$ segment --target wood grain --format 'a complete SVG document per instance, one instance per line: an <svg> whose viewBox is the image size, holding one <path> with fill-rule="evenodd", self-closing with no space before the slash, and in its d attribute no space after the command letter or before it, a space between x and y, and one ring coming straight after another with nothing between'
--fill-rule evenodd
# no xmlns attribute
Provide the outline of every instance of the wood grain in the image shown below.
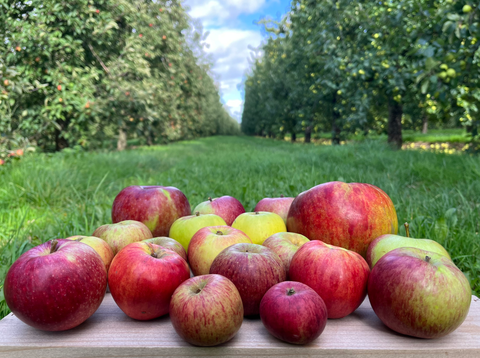
<svg viewBox="0 0 480 358"><path fill-rule="evenodd" d="M207 348L194 347L182 340L175 332L168 317L145 322L131 320L116 306L110 294L107 294L101 306L96 313L80 326L66 332L46 332L37 330L26 325L11 314L0 321L0 357L16 358L69 357L236 357L319 357L328 358L355 357L436 358L443 357L466 358L480 358L480 300L473 296L469 315L461 327L446 337L434 340L424 340L400 335L386 328L376 316L367 300L351 315L339 320L329 320L326 329L316 341L306 346L297 346L284 343L269 335L259 319L245 319L239 333L229 342L217 347Z"/></svg>

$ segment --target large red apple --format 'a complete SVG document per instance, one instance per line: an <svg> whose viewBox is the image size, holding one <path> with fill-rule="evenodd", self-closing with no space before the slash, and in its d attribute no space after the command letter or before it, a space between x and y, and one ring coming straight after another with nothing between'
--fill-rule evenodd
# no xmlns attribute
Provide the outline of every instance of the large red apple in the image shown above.
<svg viewBox="0 0 480 358"><path fill-rule="evenodd" d="M113 250L114 256L124 247L131 243L141 241L152 238L152 235L149 229L143 223L132 220L128 220L113 224L102 225L93 232L92 236L97 237L107 242Z"/></svg>
<svg viewBox="0 0 480 358"><path fill-rule="evenodd" d="M327 306L328 314L328 318L342 318L352 313L358 308L365 298L367 293L367 283L370 270L366 261L357 253L346 249L326 244L317 240L304 244L297 252L290 263L289 276L291 280L301 282L307 285L316 291L322 298Z"/></svg>
<svg viewBox="0 0 480 358"><path fill-rule="evenodd" d="M66 238L66 240L72 240L84 243L93 248L100 256L104 262L106 268L107 274L111 263L113 259L114 255L113 251L110 246L107 242L97 237L91 236L85 236L77 235Z"/></svg>
<svg viewBox="0 0 480 358"><path fill-rule="evenodd" d="M286 342L296 344L307 344L318 338L323 331L326 325L328 316L326 306L322 298L312 289L306 285L299 282L285 281L275 285L269 289L262 299L260 306L260 317L267 330L275 337Z"/></svg>
<svg viewBox="0 0 480 358"><path fill-rule="evenodd" d="M240 328L243 321L244 312L241 297L235 285L225 277L218 275L204 275L191 278L180 285L173 294L170 305L170 318L176 332L188 343L199 346L215 346L228 341L233 338Z"/></svg>
<svg viewBox="0 0 480 358"><path fill-rule="evenodd" d="M236 198L229 196L221 196L223 197L213 199L209 197L208 200L197 205L193 211L194 212L198 212L201 214L214 214L219 216L224 219L227 225L231 226L236 217L245 212L243 205Z"/></svg>
<svg viewBox="0 0 480 358"><path fill-rule="evenodd" d="M122 311L130 317L139 320L148 320L159 317L168 313L172 294L179 285L190 277L190 272L187 262L176 253L157 245L143 242L136 242L128 245L117 254L112 262L108 277L109 287L113 298Z"/></svg>
<svg viewBox="0 0 480 358"><path fill-rule="evenodd" d="M171 238L167 237L158 237L154 238L142 240L144 242L150 243L161 246L165 248L173 251L180 255L186 262L188 260L186 252L182 245L177 241Z"/></svg>
<svg viewBox="0 0 480 358"><path fill-rule="evenodd" d="M212 263L221 251L230 246L240 243L252 243L249 237L241 231L228 226L210 226L198 230L189 243L188 252L188 261L195 276L208 274Z"/></svg>
<svg viewBox="0 0 480 358"><path fill-rule="evenodd" d="M181 217L186 216L191 214L191 209L187 198L180 190L174 187L156 186L129 186L121 191L116 197L113 203L112 210L112 222L116 223L127 220L135 220L144 223L150 230L153 236L168 236L170 228L174 221Z"/></svg>
<svg viewBox="0 0 480 358"><path fill-rule="evenodd" d="M25 323L37 329L49 331L62 331L76 327L87 319L95 312L102 302L107 284L107 275L104 262L95 250L84 243L69 240L59 239L44 243L31 249L19 257L10 268L6 276L4 286L5 301L15 316Z"/></svg>
<svg viewBox="0 0 480 358"><path fill-rule="evenodd" d="M376 263L372 269L368 285L368 294L373 309L382 322L391 329L399 333L420 338L437 338L442 337L452 332L460 326L467 316L471 301L471 290L469 282L465 276L450 259L440 254L415 248L408 247L395 249L387 253Z"/></svg>
<svg viewBox="0 0 480 358"><path fill-rule="evenodd" d="M261 211L271 212L275 213L281 217L286 224L287 217L291 204L295 198L291 197L286 197L282 196L278 198L265 198L259 201L255 207L254 212Z"/></svg>
<svg viewBox="0 0 480 358"><path fill-rule="evenodd" d="M373 239L385 234L396 234L398 230L398 224L396 212L393 203L386 193L374 185L358 183L331 182L318 185L298 195L292 203L287 218L287 231L303 234L311 240L320 240L326 243L355 251L365 257L368 246Z"/></svg>
<svg viewBox="0 0 480 358"><path fill-rule="evenodd" d="M284 232L280 232L282 233L277 233L271 236L264 241L262 245L269 248L273 251L279 256L283 263L287 274L287 279L289 276L288 274L291 261L294 255L301 246L306 243L310 241L309 239L304 236L300 234Z"/></svg>
<svg viewBox="0 0 480 358"><path fill-rule="evenodd" d="M278 255L268 248L261 245L243 243L239 243L231 246L223 250L214 260L210 268L210 274L219 274L228 278L234 283L238 290L242 299L245 315L255 315L259 314L259 308L261 299L271 286L286 280L286 273L283 264Z"/></svg>

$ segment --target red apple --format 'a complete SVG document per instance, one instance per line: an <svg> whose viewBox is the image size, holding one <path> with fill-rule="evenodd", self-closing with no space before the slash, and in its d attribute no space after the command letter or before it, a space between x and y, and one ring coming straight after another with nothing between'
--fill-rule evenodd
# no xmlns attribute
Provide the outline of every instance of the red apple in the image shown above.
<svg viewBox="0 0 480 358"><path fill-rule="evenodd" d="M79 325L91 316L101 304L104 296L107 284L107 275L104 263L96 251L86 244L69 240L59 239L46 242L31 249L19 257L10 268L6 276L4 286L5 301L15 316L25 323L37 329L49 331L61 331L70 329Z"/></svg>
<svg viewBox="0 0 480 358"><path fill-rule="evenodd" d="M115 256L122 248L123 248L129 244L151 238L153 237L149 229L143 223L132 220L127 220L114 224L109 224L103 225L96 229L92 235L106 241L112 249Z"/></svg>
<svg viewBox="0 0 480 358"><path fill-rule="evenodd" d="M148 320L159 317L168 313L171 298L173 293L178 286L190 277L190 272L187 262L176 253L157 245L143 242L136 242L128 245L117 254L112 262L108 277L109 286L113 298L122 311L130 317L139 320Z"/></svg>
<svg viewBox="0 0 480 358"><path fill-rule="evenodd" d="M368 285L368 294L373 309L382 322L391 329L399 333L420 338L437 338L442 337L452 332L460 326L467 316L471 301L471 290L469 282L465 276L455 265L452 261L440 254L415 248L408 247L395 249L387 253L376 263L372 269Z"/></svg>
<svg viewBox="0 0 480 358"><path fill-rule="evenodd" d="M287 231L303 234L311 240L320 240L326 243L355 251L365 257L368 246L378 236L386 234L396 234L398 230L398 224L396 212L393 203L386 193L377 187L369 184L356 183L331 182L318 185L298 195L292 203L287 218Z"/></svg>
<svg viewBox="0 0 480 358"><path fill-rule="evenodd" d="M288 273L289 271L290 263L294 255L301 246L311 240L302 235L294 233L282 232L273 235L268 238L263 242L263 246L270 248L273 251L279 256L283 263L287 274L287 280L289 276Z"/></svg>
<svg viewBox="0 0 480 358"><path fill-rule="evenodd" d="M85 236L77 235L66 238L66 240L72 240L84 243L91 247L99 254L103 261L105 265L107 274L111 263L113 259L114 255L113 251L110 246L107 242L97 237L91 236Z"/></svg>
<svg viewBox="0 0 480 358"><path fill-rule="evenodd" d="M255 207L254 212L260 211L264 211L271 212L278 214L284 221L286 224L287 217L291 204L295 198L291 197L285 197L282 195L278 198L265 198L259 201Z"/></svg>
<svg viewBox="0 0 480 358"><path fill-rule="evenodd" d="M180 285L173 294L170 305L170 318L176 332L190 344L200 346L215 346L228 341L233 338L240 328L243 321L244 312L240 295L234 284L225 277L218 275L204 275L191 278Z"/></svg>
<svg viewBox="0 0 480 358"><path fill-rule="evenodd" d="M291 280L301 282L307 285L316 291L322 298L327 306L328 314L328 318L342 318L352 313L358 308L365 298L367 293L367 283L370 270L368 265L362 257L355 252L331 245L325 244L320 241L316 240L304 244L297 252L294 256L290 264L289 275Z"/></svg>
<svg viewBox="0 0 480 358"><path fill-rule="evenodd" d="M326 306L322 298L312 289L306 285L299 282L287 281L276 284L270 288L261 300L260 307L260 317L264 325L271 335L279 339L294 344L306 344L311 342L318 338L323 331L326 325L328 316Z"/></svg>
<svg viewBox="0 0 480 358"><path fill-rule="evenodd" d="M227 225L231 226L236 217L245 212L243 205L236 198L229 196L221 196L223 197L213 199L209 197L208 200L197 205L193 211L194 212L198 212L201 214L214 214L219 216L224 219Z"/></svg>
<svg viewBox="0 0 480 358"><path fill-rule="evenodd" d="M112 222L117 223L126 220L135 220L144 223L151 231L153 236L167 236L174 221L181 217L191 214L191 210L190 205L185 195L178 189L174 187L154 186L129 186L121 191L116 197L113 203L112 210Z"/></svg>
<svg viewBox="0 0 480 358"><path fill-rule="evenodd" d="M222 251L226 248L235 244L242 243L252 243L249 237L241 231L228 226L210 226L198 230L192 238L189 244L188 251L188 261L195 276L208 274L213 261L218 255Z"/></svg>
<svg viewBox="0 0 480 358"><path fill-rule="evenodd" d="M286 273L283 264L278 255L268 248L261 245L243 243L239 243L231 246L223 250L214 260L210 268L210 274L219 274L228 278L234 283L238 290L242 299L245 315L258 315L261 300L270 287L286 279Z"/></svg>
<svg viewBox="0 0 480 358"><path fill-rule="evenodd" d="M142 240L144 242L150 243L161 246L165 248L173 251L180 255L186 262L188 260L187 255L185 250L181 244L177 241L171 238L167 237L158 237L154 238Z"/></svg>

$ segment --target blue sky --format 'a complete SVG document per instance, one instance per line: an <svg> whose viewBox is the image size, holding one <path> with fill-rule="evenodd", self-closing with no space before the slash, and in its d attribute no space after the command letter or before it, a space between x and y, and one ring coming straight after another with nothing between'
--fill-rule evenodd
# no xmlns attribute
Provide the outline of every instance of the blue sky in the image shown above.
<svg viewBox="0 0 480 358"><path fill-rule="evenodd" d="M258 48L263 41L262 27L254 23L265 17L271 17L278 20L290 9L291 0L185 0L183 5L189 8L188 12L191 17L201 22L205 32L210 31L205 41L208 45L205 50L214 62L212 70L215 79L218 84L222 100L225 106L234 118L240 121L243 108L243 96L238 87L242 82L245 74L251 66L249 60L252 51L248 47Z"/></svg>

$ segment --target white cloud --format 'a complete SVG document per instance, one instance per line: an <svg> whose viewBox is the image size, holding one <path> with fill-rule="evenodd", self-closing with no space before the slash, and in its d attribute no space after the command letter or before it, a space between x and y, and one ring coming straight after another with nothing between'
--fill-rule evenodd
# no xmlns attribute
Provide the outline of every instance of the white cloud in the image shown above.
<svg viewBox="0 0 480 358"><path fill-rule="evenodd" d="M228 100L225 105L225 107L232 117L240 121L243 110L243 107L244 101L240 99L238 100Z"/></svg>

